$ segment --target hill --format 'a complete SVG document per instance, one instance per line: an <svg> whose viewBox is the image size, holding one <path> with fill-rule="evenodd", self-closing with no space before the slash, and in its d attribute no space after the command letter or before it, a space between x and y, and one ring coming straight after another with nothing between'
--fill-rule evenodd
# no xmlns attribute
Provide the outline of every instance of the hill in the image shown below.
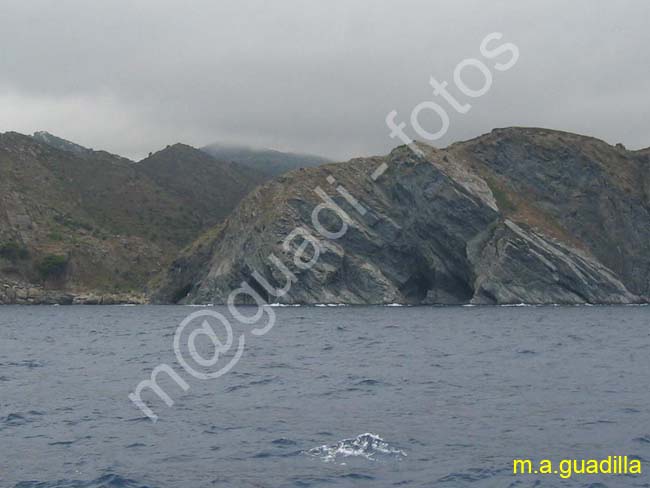
<svg viewBox="0 0 650 488"><path fill-rule="evenodd" d="M154 295L155 302L224 303L233 289L246 281L267 301L286 303L510 304L515 303L631 303L650 299L650 174L646 155L580 135L537 128L507 128L440 150L421 144L422 157L401 146L385 157L365 158L291 172L268 183L248 195L228 219L185 250L169 269L165 281ZM335 212L317 207L326 200L315 191L320 188L345 212L346 230L340 238L330 239L314 226L314 208L325 229L341 229L342 221ZM338 188L340 184L368 210L362 215ZM316 242L295 237L295 229L308 229ZM374 182L371 175L384 164L386 172ZM287 275L292 280L287 294L275 296L287 283ZM295 261L301 245L306 255ZM270 254L276 256L284 267L269 259ZM313 267L303 264L314 257ZM256 270L263 279L252 277Z"/></svg>
<svg viewBox="0 0 650 488"><path fill-rule="evenodd" d="M215 143L202 148L203 151L217 159L224 161L231 161L247 167L264 174L268 177L274 177L292 170L300 168L315 167L330 162L328 159L318 156L303 154L289 153L266 149L257 149L244 146L227 145Z"/></svg>
<svg viewBox="0 0 650 488"><path fill-rule="evenodd" d="M250 171L239 169L234 165L217 161L196 149L181 145L171 146L138 163L101 151L94 151L50 135L27 136L16 133L0 134L0 302L66 302L74 299L96 301L96 296L107 295L106 300L143 300L148 280L166 266L181 247L191 242L203 231L221 221L261 179Z"/></svg>
<svg viewBox="0 0 650 488"><path fill-rule="evenodd" d="M265 179L264 175L234 163L219 161L199 150L185 144L175 144L155 153L133 166L136 172L152 181L182 208L180 221L176 221L168 211L162 211L160 216L167 219L169 225L160 225L161 232L178 244L186 244L194 239L200 231L219 223L230 213L247 193Z"/></svg>

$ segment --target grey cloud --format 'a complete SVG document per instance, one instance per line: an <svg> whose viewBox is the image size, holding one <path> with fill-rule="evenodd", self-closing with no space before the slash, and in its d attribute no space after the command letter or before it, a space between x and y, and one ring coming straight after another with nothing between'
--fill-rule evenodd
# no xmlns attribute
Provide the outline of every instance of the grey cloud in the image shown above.
<svg viewBox="0 0 650 488"><path fill-rule="evenodd" d="M465 115L451 113L450 131L437 144L473 137L492 128L511 125L543 126L586 133L635 148L650 146L649 92L650 64L648 57L650 5L647 1L463 1L459 2L363 0L195 1L148 0L132 1L32 0L3 0L0 9L0 130L34 131L44 129L87 145L138 158L176 140L198 145L222 141L318 153L339 159L387 151L399 142L389 138L384 118L393 108L405 122L415 104L433 97L428 77L451 81L454 66L464 58L480 57L479 44L486 34L497 31L520 48L520 61L508 72L494 72L493 88L484 96L472 101L473 109Z"/></svg>

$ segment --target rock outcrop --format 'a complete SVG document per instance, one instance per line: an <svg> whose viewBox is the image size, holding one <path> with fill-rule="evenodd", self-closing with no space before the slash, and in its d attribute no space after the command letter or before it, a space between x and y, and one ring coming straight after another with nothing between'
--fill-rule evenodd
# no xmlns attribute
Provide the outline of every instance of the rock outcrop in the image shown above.
<svg viewBox="0 0 650 488"><path fill-rule="evenodd" d="M290 172L252 192L220 227L214 229L189 248L173 263L153 296L154 302L223 303L244 281L264 300L281 303L416 304L605 303L630 303L649 300L650 292L650 225L647 157L591 138L551 130L514 128L497 130L476 139L440 150L421 144L422 158L406 147L397 148L385 157L367 158ZM252 302L252 295L239 293L235 302ZM375 182L371 176L383 164L388 168ZM349 196L365 207L360 209Z"/></svg>
<svg viewBox="0 0 650 488"><path fill-rule="evenodd" d="M130 304L144 304L148 302L144 294L126 293L117 293L95 294L84 292L54 290L46 288L41 285L22 282L5 282L0 285L0 305L107 305Z"/></svg>

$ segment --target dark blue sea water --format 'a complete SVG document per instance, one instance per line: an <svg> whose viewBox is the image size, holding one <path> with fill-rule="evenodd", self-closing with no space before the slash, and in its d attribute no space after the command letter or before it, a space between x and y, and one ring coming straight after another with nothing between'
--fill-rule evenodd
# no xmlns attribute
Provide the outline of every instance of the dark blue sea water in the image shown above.
<svg viewBox="0 0 650 488"><path fill-rule="evenodd" d="M171 487L566 487L650 487L650 476L578 476L566 481L553 476L512 476L512 458L598 458L610 455L637 456L650 471L650 307L389 308L385 307L280 308L276 326L265 336L247 335L244 356L228 374L210 381L190 377L175 360L172 344L175 328L187 314L200 309L185 307L4 307L0 309L0 486L26 488ZM143 395L160 417L154 424L126 397L161 362L174 367L190 387L186 393L164 377L160 383L175 402L170 409L152 395Z"/></svg>

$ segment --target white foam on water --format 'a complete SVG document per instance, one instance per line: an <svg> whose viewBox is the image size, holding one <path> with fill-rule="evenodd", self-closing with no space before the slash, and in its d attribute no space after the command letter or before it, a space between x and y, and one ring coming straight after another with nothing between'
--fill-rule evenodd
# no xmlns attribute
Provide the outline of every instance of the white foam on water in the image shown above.
<svg viewBox="0 0 650 488"><path fill-rule="evenodd" d="M308 455L320 458L323 462L332 462L337 460L338 458L361 457L371 461L375 461L380 457L386 457L399 458L407 456L406 452L392 446L378 435L371 433L365 433L359 435L355 438L344 439L334 444L321 446L313 448L306 452Z"/></svg>

